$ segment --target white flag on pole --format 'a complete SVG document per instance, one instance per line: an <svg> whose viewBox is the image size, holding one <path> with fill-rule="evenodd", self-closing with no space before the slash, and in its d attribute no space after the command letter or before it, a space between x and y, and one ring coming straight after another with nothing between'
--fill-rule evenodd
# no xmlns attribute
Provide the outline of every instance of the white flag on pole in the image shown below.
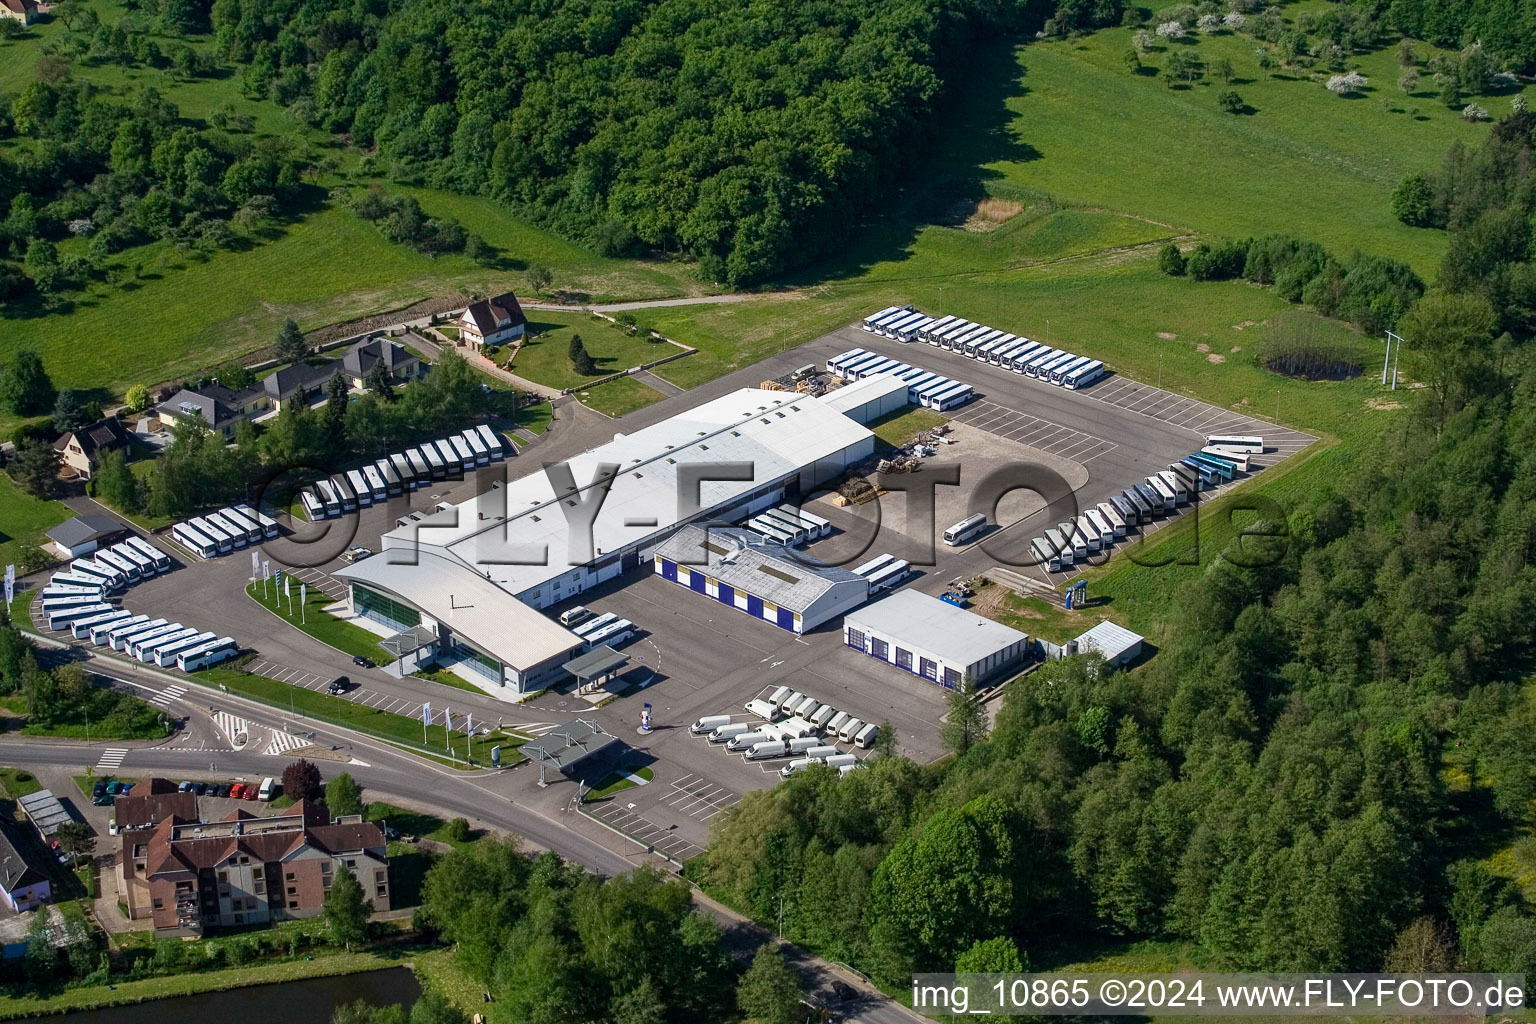
<svg viewBox="0 0 1536 1024"><path fill-rule="evenodd" d="M432 714L430 702L425 702L423 705L423 717L424 725L430 725L431 723Z"/></svg>
<svg viewBox="0 0 1536 1024"><path fill-rule="evenodd" d="M467 736L473 736L473 721L472 712L467 714L466 719L465 731Z"/></svg>
<svg viewBox="0 0 1536 1024"><path fill-rule="evenodd" d="M253 576L260 572L260 559L258 550L252 549L250 553L251 557L251 564Z"/></svg>
<svg viewBox="0 0 1536 1024"><path fill-rule="evenodd" d="M269 580L271 576L271 570L270 561L264 561L262 565L262 575L264 580Z"/></svg>
<svg viewBox="0 0 1536 1024"><path fill-rule="evenodd" d="M300 601L301 605L305 604L307 599L307 583L301 582L301 586Z"/></svg>
<svg viewBox="0 0 1536 1024"><path fill-rule="evenodd" d="M291 598L291 576L289 576L284 578L283 584L284 588L284 595Z"/></svg>
<svg viewBox="0 0 1536 1024"><path fill-rule="evenodd" d="M5 600L8 606L14 600L15 590L15 564L8 564L5 572L4 581Z"/></svg>

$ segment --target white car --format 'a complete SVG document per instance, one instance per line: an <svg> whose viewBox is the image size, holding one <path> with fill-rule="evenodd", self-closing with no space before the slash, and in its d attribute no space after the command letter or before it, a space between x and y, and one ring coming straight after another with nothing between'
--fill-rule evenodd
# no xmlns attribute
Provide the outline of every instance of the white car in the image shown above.
<svg viewBox="0 0 1536 1024"><path fill-rule="evenodd" d="M114 836L119 835L119 829L115 817L109 818L109 835Z"/></svg>

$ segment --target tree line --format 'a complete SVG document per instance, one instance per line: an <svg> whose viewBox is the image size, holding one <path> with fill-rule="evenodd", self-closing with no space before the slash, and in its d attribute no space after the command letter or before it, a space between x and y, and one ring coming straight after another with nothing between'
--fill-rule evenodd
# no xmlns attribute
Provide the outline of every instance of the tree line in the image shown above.
<svg viewBox="0 0 1536 1024"><path fill-rule="evenodd" d="M989 0L897 1L872 5L862 0L731 5L682 0L633 5L609 0L566 0L537 7L522 0L492 0L471 9L443 0L385 7L328 0L218 0L211 15L220 54L239 67L246 94L280 103L299 119L373 148L394 177L497 198L528 219L615 256L654 248L698 259L704 277L734 285L763 280L839 246L860 218L889 194L899 172L926 134L925 118L972 41L985 34L1018 28L1032 9Z"/></svg>

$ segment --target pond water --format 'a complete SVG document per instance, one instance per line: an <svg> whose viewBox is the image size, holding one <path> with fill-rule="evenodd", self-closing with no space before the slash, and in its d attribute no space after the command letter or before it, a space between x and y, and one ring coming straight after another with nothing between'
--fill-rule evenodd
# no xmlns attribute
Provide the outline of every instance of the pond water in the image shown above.
<svg viewBox="0 0 1536 1024"><path fill-rule="evenodd" d="M284 1024L328 1024L334 1007L361 999L377 1006L400 1002L408 1008L422 992L411 970L401 967L347 975L257 986L72 1013L48 1019L80 1024L209 1024L221 1021L275 1021Z"/></svg>

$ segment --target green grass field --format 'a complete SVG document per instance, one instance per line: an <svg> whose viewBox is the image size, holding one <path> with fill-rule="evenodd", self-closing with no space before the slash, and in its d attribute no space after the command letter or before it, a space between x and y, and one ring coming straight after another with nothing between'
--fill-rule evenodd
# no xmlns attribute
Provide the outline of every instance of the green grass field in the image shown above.
<svg viewBox="0 0 1536 1024"><path fill-rule="evenodd" d="M508 369L522 377L554 388L578 388L590 380L602 377L674 354L679 350L668 343L638 336L632 337L607 320L582 314L536 310L531 315L528 332L539 337L522 343ZM570 340L575 333L581 336L584 347L596 365L597 373L590 378L576 372L569 359Z"/></svg>
<svg viewBox="0 0 1536 1024"><path fill-rule="evenodd" d="M898 447L910 441L919 433L933 429L948 422L948 418L934 411L919 407L910 407L870 423L869 427L888 449Z"/></svg>
<svg viewBox="0 0 1536 1024"><path fill-rule="evenodd" d="M615 418L644 407L664 398L663 394L646 384L632 377L623 377L577 393L581 402L591 408Z"/></svg>
<svg viewBox="0 0 1536 1024"><path fill-rule="evenodd" d="M22 491L7 474L0 473L0 572L4 565L14 561L21 546L28 544L42 546L46 541L46 531L72 517L73 513L65 506L58 502L36 498Z"/></svg>

